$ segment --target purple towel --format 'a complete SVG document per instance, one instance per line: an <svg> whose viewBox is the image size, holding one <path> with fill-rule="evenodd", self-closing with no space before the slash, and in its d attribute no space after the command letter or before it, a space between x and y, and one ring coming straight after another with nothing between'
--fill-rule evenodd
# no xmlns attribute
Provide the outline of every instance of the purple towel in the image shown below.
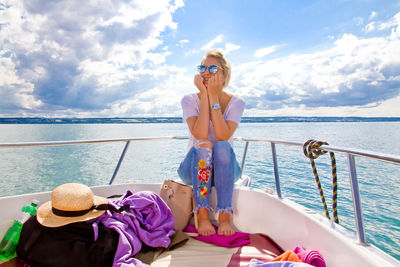
<svg viewBox="0 0 400 267"><path fill-rule="evenodd" d="M236 233L232 236L224 236L216 234L215 234L208 236L203 236L197 235L199 236L193 237L197 240L212 244L219 246L231 248L235 247L239 247L250 244L250 236L248 233L238 232L234 232ZM184 228L183 232L193 233L197 233L197 231L194 225L188 225ZM217 227L214 226L216 230L217 233Z"/></svg>
<svg viewBox="0 0 400 267"><path fill-rule="evenodd" d="M170 238L174 233L174 218L172 212L164 201L156 193L148 191L143 191L135 193L128 190L122 197L109 203L117 208L121 207L127 204L130 206L129 213L125 214L108 211L96 219L95 224L101 222L106 227L114 229L119 235L119 240L118 245L114 259L113 267L140 266L149 266L132 257L140 251L143 244L155 248L160 247L167 248L171 241Z"/></svg>
<svg viewBox="0 0 400 267"><path fill-rule="evenodd" d="M301 247L297 247L293 250L302 261L316 267L326 267L325 261L319 252L315 250L306 250L305 248Z"/></svg>

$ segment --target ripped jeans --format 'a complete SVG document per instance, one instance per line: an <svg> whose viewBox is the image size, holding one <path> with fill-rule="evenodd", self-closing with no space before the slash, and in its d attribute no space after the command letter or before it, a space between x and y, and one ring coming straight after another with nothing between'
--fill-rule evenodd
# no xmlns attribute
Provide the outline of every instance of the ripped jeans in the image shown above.
<svg viewBox="0 0 400 267"><path fill-rule="evenodd" d="M214 144L212 149L204 148L200 147L197 149L194 147L191 148L184 159L181 163L178 169L178 174L185 184L189 185L193 185L194 196L196 205L195 212L197 212L199 207L207 208L208 210L212 210L209 199L210 195L211 186L215 186L217 197L217 208L216 212L221 212L232 213L232 196L235 181L239 178L241 171L234 152L230 144L225 141L219 141Z"/></svg>

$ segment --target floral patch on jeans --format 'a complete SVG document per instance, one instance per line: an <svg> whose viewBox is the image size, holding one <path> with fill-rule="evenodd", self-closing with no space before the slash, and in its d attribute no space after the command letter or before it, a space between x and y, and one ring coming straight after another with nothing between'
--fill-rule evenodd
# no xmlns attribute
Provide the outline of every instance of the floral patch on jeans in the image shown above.
<svg viewBox="0 0 400 267"><path fill-rule="evenodd" d="M200 199L204 198L208 193L207 194L208 189L207 187L207 183L209 180L211 173L211 167L207 165L205 160L200 160L198 164L199 165L195 167L198 171L198 180L201 181L201 184L196 186L199 187L200 193Z"/></svg>

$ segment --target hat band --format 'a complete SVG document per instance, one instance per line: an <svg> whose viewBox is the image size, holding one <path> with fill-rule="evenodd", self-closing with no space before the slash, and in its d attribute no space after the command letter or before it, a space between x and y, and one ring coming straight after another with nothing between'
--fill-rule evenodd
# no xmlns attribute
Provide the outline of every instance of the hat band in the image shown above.
<svg viewBox="0 0 400 267"><path fill-rule="evenodd" d="M52 211L55 215L63 217L77 217L82 216L88 213L92 210L109 210L120 213L120 212L129 210L130 206L131 205L127 204L117 209L113 205L107 204L102 204L98 205L93 205L91 208L83 210L75 211L68 211L57 209L53 207L52 206Z"/></svg>

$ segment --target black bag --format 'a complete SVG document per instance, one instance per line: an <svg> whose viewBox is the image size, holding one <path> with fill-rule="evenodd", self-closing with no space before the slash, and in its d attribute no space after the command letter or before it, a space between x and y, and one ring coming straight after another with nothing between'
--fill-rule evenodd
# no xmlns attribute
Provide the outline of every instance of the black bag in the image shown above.
<svg viewBox="0 0 400 267"><path fill-rule="evenodd" d="M115 254L118 244L119 235L115 230L107 228L101 224L98 225L98 238L94 242L94 231L92 225L81 222L69 224L61 227L51 228L45 227L39 224L35 217L31 217L23 226L19 242L16 249L18 257L24 261L32 267L54 267L101 266L107 267L112 266Z"/></svg>

